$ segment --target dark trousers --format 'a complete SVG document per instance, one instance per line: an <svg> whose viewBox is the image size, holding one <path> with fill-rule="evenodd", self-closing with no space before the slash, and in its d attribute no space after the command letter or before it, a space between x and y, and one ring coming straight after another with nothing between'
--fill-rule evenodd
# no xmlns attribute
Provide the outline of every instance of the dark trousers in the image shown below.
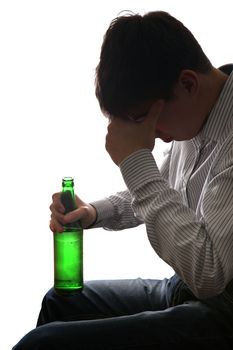
<svg viewBox="0 0 233 350"><path fill-rule="evenodd" d="M127 349L135 350L168 349L226 350L233 349L233 286L219 296L202 301L197 299L176 275L170 279L158 280L144 280L140 279L130 280L96 281L87 282L82 292L72 295L59 295L52 288L47 294L44 299L36 328L23 337L13 349L18 350L54 350Z"/></svg>

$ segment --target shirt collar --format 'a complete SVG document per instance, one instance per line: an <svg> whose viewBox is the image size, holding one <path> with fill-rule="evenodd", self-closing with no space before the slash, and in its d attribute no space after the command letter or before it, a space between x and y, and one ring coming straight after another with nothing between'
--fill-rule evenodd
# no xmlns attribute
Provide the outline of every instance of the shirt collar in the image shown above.
<svg viewBox="0 0 233 350"><path fill-rule="evenodd" d="M233 65L231 66L232 70L218 98L216 103L211 112L208 118L206 123L200 133L193 139L194 143L200 143L211 141L218 141L221 136L229 129L232 122L233 112Z"/></svg>

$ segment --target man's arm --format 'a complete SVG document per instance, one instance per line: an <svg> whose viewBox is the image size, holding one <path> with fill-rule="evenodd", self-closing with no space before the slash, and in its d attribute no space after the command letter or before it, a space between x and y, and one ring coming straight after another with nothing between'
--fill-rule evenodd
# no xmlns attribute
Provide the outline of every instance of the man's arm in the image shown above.
<svg viewBox="0 0 233 350"><path fill-rule="evenodd" d="M152 246L158 255L172 267L190 288L197 297L204 298L211 297L222 292L233 276L232 258L233 254L233 190L233 165L229 166L214 177L207 186L202 208L203 216L199 221L194 211L183 204L180 194L169 187L168 183L162 178L150 150L144 149L136 152L123 161L120 166L123 177L132 197L132 207L139 218L145 221L148 236Z"/></svg>

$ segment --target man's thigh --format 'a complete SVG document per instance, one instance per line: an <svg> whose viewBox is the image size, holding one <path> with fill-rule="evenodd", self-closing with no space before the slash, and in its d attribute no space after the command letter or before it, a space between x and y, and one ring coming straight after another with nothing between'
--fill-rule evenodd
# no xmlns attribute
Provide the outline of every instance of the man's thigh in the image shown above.
<svg viewBox="0 0 233 350"><path fill-rule="evenodd" d="M116 349L136 349L134 350L167 349L178 350L182 349L215 350L215 349L228 350L232 349L233 344L232 335L225 332L224 327L218 320L207 305L197 301L172 307L162 311L148 311L132 315L122 316L93 320L61 322L52 322L39 327L34 330L24 337L13 350L72 350L107 349L111 350Z"/></svg>
<svg viewBox="0 0 233 350"><path fill-rule="evenodd" d="M42 325L49 322L56 321L70 321L111 317L129 315L139 313L144 311L161 310L167 308L167 289L168 279L157 280L141 279L137 279L93 281L86 282L83 291L76 294L66 295L58 294L52 289L48 292L43 301L41 310L38 321L38 325Z"/></svg>

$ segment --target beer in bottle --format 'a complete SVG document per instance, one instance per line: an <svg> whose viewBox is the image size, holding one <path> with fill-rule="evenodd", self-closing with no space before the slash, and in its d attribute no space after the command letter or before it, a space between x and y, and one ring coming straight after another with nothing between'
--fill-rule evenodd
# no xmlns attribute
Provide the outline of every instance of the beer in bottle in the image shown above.
<svg viewBox="0 0 233 350"><path fill-rule="evenodd" d="M62 233L56 232L54 234L54 287L57 292L65 293L76 292L81 290L83 286L83 230L79 222L66 224ZM62 186L61 201L65 209L65 214L77 208L76 205L74 191L74 182L72 177L65 177L62 181Z"/></svg>

